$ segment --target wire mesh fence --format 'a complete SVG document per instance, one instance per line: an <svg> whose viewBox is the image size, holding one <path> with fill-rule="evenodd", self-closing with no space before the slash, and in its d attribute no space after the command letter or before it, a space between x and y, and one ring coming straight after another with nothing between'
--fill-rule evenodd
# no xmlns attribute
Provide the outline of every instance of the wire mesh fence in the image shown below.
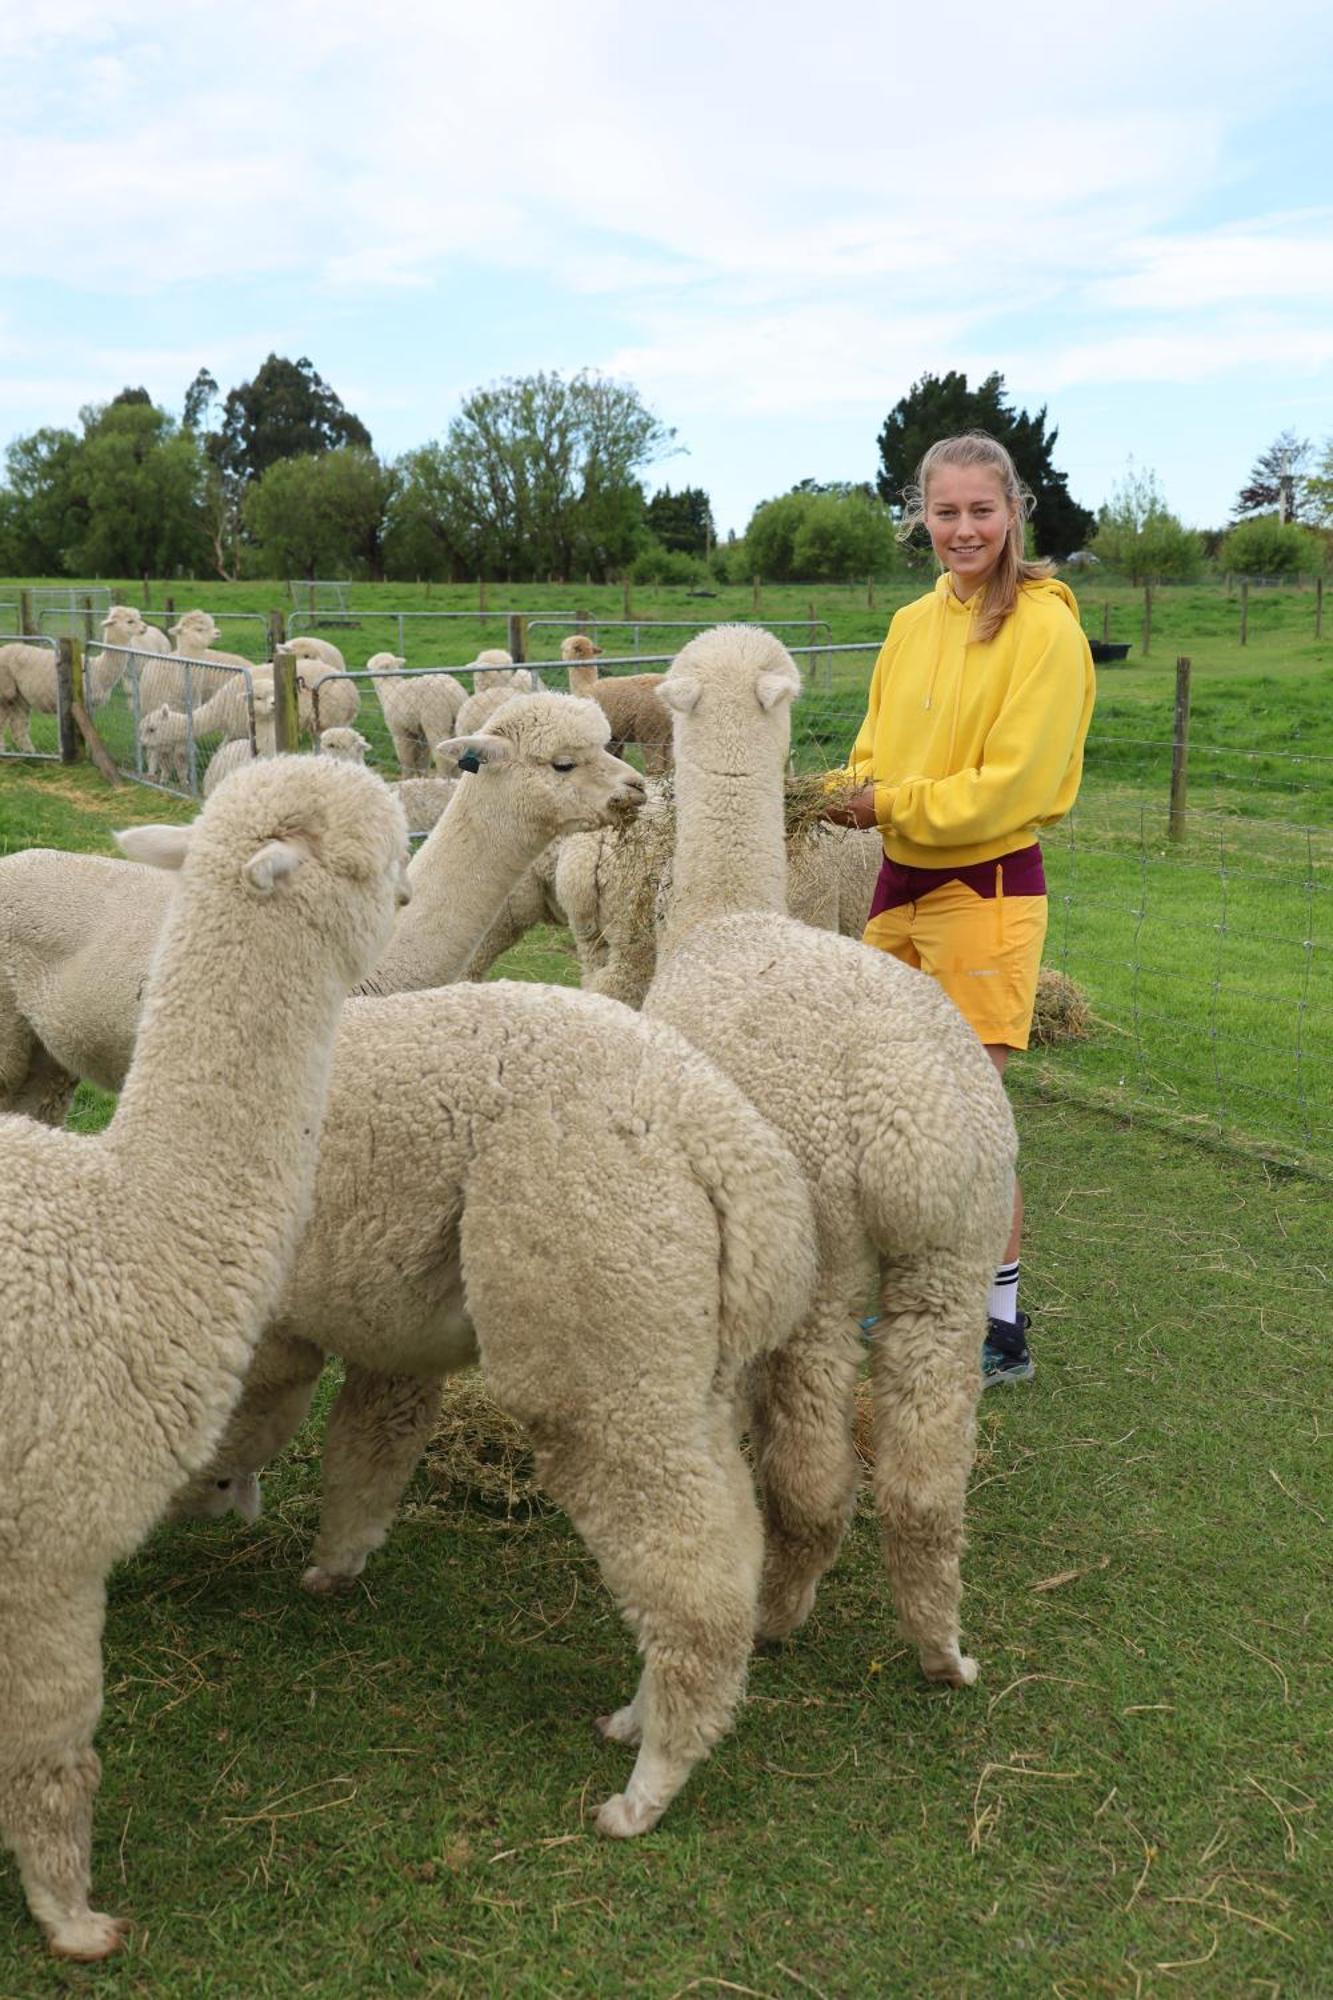
<svg viewBox="0 0 1333 2000"><path fill-rule="evenodd" d="M87 658L84 674L86 705L103 748L121 775L192 799L204 796L225 770L260 751L271 751L272 699L248 668L105 645Z"/></svg>

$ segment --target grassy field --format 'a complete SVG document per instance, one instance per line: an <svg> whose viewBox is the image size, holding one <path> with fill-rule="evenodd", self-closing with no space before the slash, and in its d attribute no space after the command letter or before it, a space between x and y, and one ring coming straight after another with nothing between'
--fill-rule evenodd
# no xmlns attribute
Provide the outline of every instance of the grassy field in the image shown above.
<svg viewBox="0 0 1333 2000"><path fill-rule="evenodd" d="M99 1900L136 1922L127 1956L94 1975L45 1964L10 1869L0 1870L0 1995L349 1996L724 1995L1085 2000L1177 1995L1319 2000L1333 1988L1333 1885L1327 1819L1333 1722L1327 1511L1329 1285L1325 1191L1052 1101L1020 1077L1016 1091L1030 1211L1024 1298L1036 1317L1037 1382L986 1398L971 1506L965 1629L984 1676L963 1696L926 1688L893 1631L871 1516L862 1510L806 1630L782 1653L757 1659L740 1722L652 1835L622 1847L590 1831L590 1812L628 1766L588 1725L632 1683L633 1653L586 1557L559 1515L525 1496L508 1511L492 1467L469 1479L446 1431L415 1482L405 1516L351 1601L319 1604L295 1588L316 1513L318 1429L312 1422L270 1480L259 1526L164 1529L112 1579L95 1871Z"/></svg>
<svg viewBox="0 0 1333 2000"><path fill-rule="evenodd" d="M1219 865L1201 816L1179 852L1166 840L1152 772L1098 774L1094 762L1071 836L1052 845L1051 961L1086 977L1099 1019L1090 1041L1012 1064L1028 1206L1023 1302L1035 1318L1036 1383L986 1397L970 1513L965 1630L984 1677L968 1695L927 1689L894 1633L870 1513L863 1508L806 1630L782 1653L757 1660L740 1722L652 1835L623 1847L591 1833L591 1811L628 1767L588 1726L633 1683L632 1648L564 1518L526 1491L447 1419L393 1536L350 1601L318 1604L295 1588L318 1508L318 1417L272 1474L260 1524L164 1529L112 1579L95 1874L99 1902L136 1920L126 1957L95 1973L47 1965L9 1865L0 1869L0 1995L353 1996L719 1995L1088 2000L1175 1995L1323 2000L1333 1989L1333 1887L1327 1815L1333 1736L1327 1484L1331 1310L1326 1186L1247 1154L1289 1099L1291 993L1306 993L1309 1060L1328 1063L1327 854L1315 855L1305 904L1280 902L1295 835L1279 810L1248 816L1235 868ZM0 851L31 842L108 851L111 825L190 814L188 803L136 787L111 791L86 767L0 767ZM1299 704L1317 756L1330 753L1326 663L1275 650L1267 671ZM1286 693L1261 703L1245 673L1209 690L1220 730L1268 732L1279 776ZM1243 987L1255 1011L1235 1015L1234 1056L1258 1094L1226 1128L1208 1109ZM497 972L571 980L576 972L561 932L534 932ZM1159 728L1166 677L1134 668L1113 682L1146 736ZM1194 1131L1228 1130L1232 1149L1185 1144L1141 1117L1154 1092ZM83 1090L76 1122L96 1130L111 1100ZM1308 1098L1311 1127L1328 1128L1327 1086Z"/></svg>

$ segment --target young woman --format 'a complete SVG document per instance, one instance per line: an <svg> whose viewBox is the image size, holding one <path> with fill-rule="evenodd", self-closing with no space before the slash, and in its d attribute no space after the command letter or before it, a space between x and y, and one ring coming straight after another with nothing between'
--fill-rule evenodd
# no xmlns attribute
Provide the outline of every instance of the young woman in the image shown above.
<svg viewBox="0 0 1333 2000"><path fill-rule="evenodd" d="M848 772L867 782L829 816L882 832L885 855L864 940L935 976L977 1032L1001 1076L1011 1051L1027 1047L1047 918L1046 888L1037 833L1069 811L1077 792L1094 695L1094 672L1075 599L1047 562L1024 559L1024 524L1033 504L1005 447L982 433L937 441L924 456L904 514L903 533L923 522L943 571L933 591L897 612L875 666L866 716L852 751ZM1022 1204L1017 1184L1011 1236L993 1287L982 1365L985 1383L1028 1380L1035 1372L1026 1337L1029 1320L1017 1306Z"/></svg>

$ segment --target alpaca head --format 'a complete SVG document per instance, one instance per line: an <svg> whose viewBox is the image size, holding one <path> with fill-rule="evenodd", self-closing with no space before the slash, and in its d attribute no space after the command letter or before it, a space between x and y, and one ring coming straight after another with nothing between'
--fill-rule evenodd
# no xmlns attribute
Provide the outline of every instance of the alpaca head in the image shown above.
<svg viewBox="0 0 1333 2000"><path fill-rule="evenodd" d="M610 724L597 705L554 693L519 696L504 702L487 721L484 732L450 739L435 748L437 768L476 774L486 812L500 811L506 821L516 820L535 836L540 831L546 841L613 822L636 811L644 796L644 780L634 768L606 752Z"/></svg>
<svg viewBox="0 0 1333 2000"><path fill-rule="evenodd" d="M332 727L321 732L319 744L320 751L326 755L360 763L364 763L371 746L365 737L351 727Z"/></svg>
<svg viewBox="0 0 1333 2000"><path fill-rule="evenodd" d="M655 693L672 713L676 761L721 776L785 767L790 741L790 702L800 693L800 674L786 649L768 630L742 625L721 625L699 635L682 648Z"/></svg>
<svg viewBox="0 0 1333 2000"><path fill-rule="evenodd" d="M207 882L213 891L225 885L246 898L272 905L276 921L305 924L320 949L331 949L340 976L350 990L373 967L387 943L397 909L408 900L408 837L401 805L380 780L362 767L335 759L287 756L251 761L224 778L191 825L135 827L114 836L130 859L184 871L184 883Z"/></svg>
<svg viewBox="0 0 1333 2000"><path fill-rule="evenodd" d="M406 667L406 660L387 651L375 654L367 660L366 671L371 674L397 675Z"/></svg>
<svg viewBox="0 0 1333 2000"><path fill-rule="evenodd" d="M560 658L567 662L584 662L593 660L602 655L603 649L596 645L588 634L576 632L566 637L561 643Z"/></svg>
<svg viewBox="0 0 1333 2000"><path fill-rule="evenodd" d="M126 645L135 634L144 630L145 625L137 608L124 605L112 605L103 619L101 627L103 640L109 645Z"/></svg>
<svg viewBox="0 0 1333 2000"><path fill-rule="evenodd" d="M139 741L145 748L154 748L169 744L174 740L176 724L185 719L176 714L165 702L144 716L139 726Z"/></svg>
<svg viewBox="0 0 1333 2000"><path fill-rule="evenodd" d="M214 645L221 635L220 629L211 614L198 609L185 612L177 622L169 628L169 635L176 643L178 651L190 648L204 648Z"/></svg>

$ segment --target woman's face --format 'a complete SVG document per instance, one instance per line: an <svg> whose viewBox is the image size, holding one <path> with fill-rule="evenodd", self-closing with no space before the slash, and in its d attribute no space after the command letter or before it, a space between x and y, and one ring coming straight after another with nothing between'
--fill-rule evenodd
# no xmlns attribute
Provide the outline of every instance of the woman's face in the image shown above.
<svg viewBox="0 0 1333 2000"><path fill-rule="evenodd" d="M925 506L925 521L937 559L952 573L956 595L965 601L985 584L997 565L1016 507L1007 501L999 474L984 466L963 467L946 465L937 468L930 477Z"/></svg>

